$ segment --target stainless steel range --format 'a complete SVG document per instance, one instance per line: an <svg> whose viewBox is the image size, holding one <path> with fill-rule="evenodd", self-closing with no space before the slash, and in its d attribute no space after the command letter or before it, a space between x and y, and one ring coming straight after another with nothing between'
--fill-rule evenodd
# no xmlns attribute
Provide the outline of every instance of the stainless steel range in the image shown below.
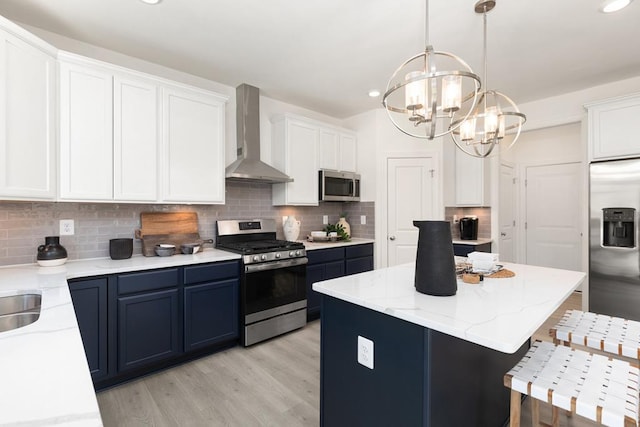
<svg viewBox="0 0 640 427"><path fill-rule="evenodd" d="M241 342L245 347L304 326L306 322L306 267L307 261L306 252L302 243L276 239L276 228L275 221L270 219L259 219L255 220L232 220L216 221L216 248L242 254L242 269L240 302L241 322Z"/></svg>

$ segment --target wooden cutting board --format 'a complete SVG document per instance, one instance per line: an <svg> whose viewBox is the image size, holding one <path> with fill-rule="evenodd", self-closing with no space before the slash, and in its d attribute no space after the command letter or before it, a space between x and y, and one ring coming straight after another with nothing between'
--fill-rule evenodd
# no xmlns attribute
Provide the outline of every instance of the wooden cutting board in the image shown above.
<svg viewBox="0 0 640 427"><path fill-rule="evenodd" d="M198 224L198 217L196 212L141 212L141 221L140 238L150 235L194 234L199 233Z"/></svg>

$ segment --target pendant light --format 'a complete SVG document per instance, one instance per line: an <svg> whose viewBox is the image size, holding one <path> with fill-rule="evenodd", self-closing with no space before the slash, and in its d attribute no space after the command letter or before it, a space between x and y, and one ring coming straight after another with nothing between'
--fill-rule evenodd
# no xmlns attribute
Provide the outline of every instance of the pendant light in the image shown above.
<svg viewBox="0 0 640 427"><path fill-rule="evenodd" d="M479 94L477 104L473 107L471 115L463 116L454 112L451 122L451 137L459 149L474 157L486 157L491 153L497 144L501 143L509 148L514 145L520 134L522 126L526 121L526 117L509 97L495 90L485 90ZM496 0L480 0L475 5L475 13L483 13L484 35L483 49L484 63L484 74L483 78L486 89L487 85L487 13L495 7Z"/></svg>
<svg viewBox="0 0 640 427"><path fill-rule="evenodd" d="M476 104L481 85L480 79L463 60L451 53L434 51L429 42L429 1L425 0L425 50L413 56L400 65L390 78L382 102L393 124L401 131L409 136L431 140L450 133L461 125L461 123L454 124L451 120L454 113L466 120ZM464 103L465 99L472 102Z"/></svg>

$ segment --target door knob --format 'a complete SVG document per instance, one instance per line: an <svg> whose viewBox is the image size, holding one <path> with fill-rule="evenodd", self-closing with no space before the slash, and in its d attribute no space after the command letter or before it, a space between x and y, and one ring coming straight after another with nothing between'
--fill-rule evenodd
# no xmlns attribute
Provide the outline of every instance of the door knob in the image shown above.
<svg viewBox="0 0 640 427"><path fill-rule="evenodd" d="M502 232L499 234L503 237L506 237L507 234L503 232Z"/></svg>
<svg viewBox="0 0 640 427"><path fill-rule="evenodd" d="M389 239L393 241L396 239L396 236L390 236Z"/></svg>

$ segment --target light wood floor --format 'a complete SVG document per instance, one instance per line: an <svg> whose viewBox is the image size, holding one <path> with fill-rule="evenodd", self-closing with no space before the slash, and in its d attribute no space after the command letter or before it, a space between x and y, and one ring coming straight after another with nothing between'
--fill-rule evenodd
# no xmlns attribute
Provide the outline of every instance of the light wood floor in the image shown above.
<svg viewBox="0 0 640 427"><path fill-rule="evenodd" d="M320 321L315 321L300 330L248 348L237 347L98 393L98 401L105 426L279 426L319 426L319 397ZM535 333L534 339L549 340L548 329L559 319L566 309L580 309L580 294L575 294ZM596 425L580 417L568 418L561 414L561 426L576 427ZM523 405L522 427L531 426L529 399ZM541 404L541 420L550 420L550 407Z"/></svg>

